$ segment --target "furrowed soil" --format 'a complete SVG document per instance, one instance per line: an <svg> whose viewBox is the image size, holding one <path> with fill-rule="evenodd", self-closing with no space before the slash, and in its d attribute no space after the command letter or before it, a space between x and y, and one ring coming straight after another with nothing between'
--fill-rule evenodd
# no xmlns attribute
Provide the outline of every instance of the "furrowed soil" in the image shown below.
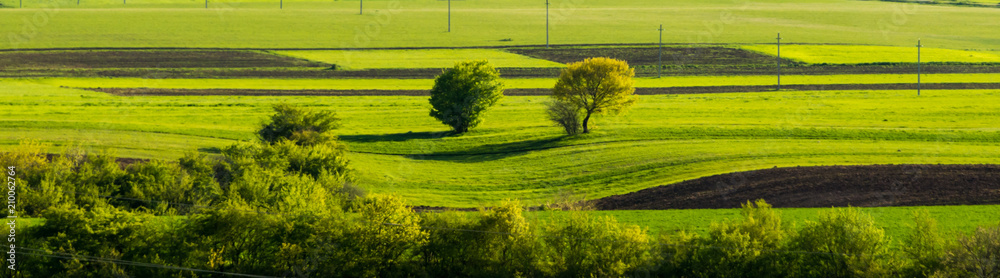
<svg viewBox="0 0 1000 278"><path fill-rule="evenodd" d="M748 200L764 199L775 207L829 207L856 206L863 207L896 206L967 205L1000 204L1000 165L874 165L870 166L836 166L777 168L717 175L595 200L593 204L600 210L712 209L717 208L737 208Z"/></svg>
<svg viewBox="0 0 1000 278"><path fill-rule="evenodd" d="M229 50L71 50L67 51L8 51L0 52L0 69L34 69L101 68L243 68L266 67L321 67L325 64L255 51Z"/></svg>
<svg viewBox="0 0 1000 278"><path fill-rule="evenodd" d="M526 48L520 49L516 48L506 49L510 52L531 57L563 63L571 63L594 57L607 57L627 61L631 66L644 65L657 65L660 59L659 48L651 47L620 47L616 48ZM740 65L763 64L775 64L775 58L770 56L741 49L718 47L663 47L663 64L682 65Z"/></svg>
<svg viewBox="0 0 1000 278"><path fill-rule="evenodd" d="M170 89L148 88L81 88L88 90L123 96L197 96L201 95L210 96L228 95L237 96L429 96L429 90L271 90L249 89ZM696 87L638 88L634 92L639 95L684 94L727 93L742 92L761 92L774 91L776 86L700 86ZM835 84L813 85L782 85L783 90L799 90L803 91L816 90L915 90L918 85L909 83L898 84ZM1000 83L924 83L920 87L927 90L956 90L979 89L1000 89ZM507 89L503 94L511 96L543 96L551 94L551 89L538 88L540 89Z"/></svg>

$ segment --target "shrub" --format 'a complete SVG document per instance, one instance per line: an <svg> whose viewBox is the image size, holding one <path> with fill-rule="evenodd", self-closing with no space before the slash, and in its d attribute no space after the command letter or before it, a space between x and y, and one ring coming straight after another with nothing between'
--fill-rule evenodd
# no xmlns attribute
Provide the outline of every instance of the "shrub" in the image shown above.
<svg viewBox="0 0 1000 278"><path fill-rule="evenodd" d="M945 252L944 261L944 269L938 275L946 277L1000 277L1000 225L991 227L979 227L972 235L960 237L957 243Z"/></svg>
<svg viewBox="0 0 1000 278"><path fill-rule="evenodd" d="M924 209L913 211L913 217L914 223L911 227L911 233L903 240L902 250L911 260L906 270L905 276L910 277L929 277L942 268L942 259L944 255L943 248L944 242L938 232L936 221L930 217L929 212Z"/></svg>
<svg viewBox="0 0 1000 278"><path fill-rule="evenodd" d="M799 277L882 277L892 275L896 263L889 252L888 241L882 229L877 227L871 217L854 208L838 209L820 212L819 220L815 222L807 221L804 227L790 242L790 249L803 253L791 254L797 258L792 276Z"/></svg>
<svg viewBox="0 0 1000 278"><path fill-rule="evenodd" d="M463 133L476 126L482 121L482 117L486 110L501 100L503 96L503 85L500 81L499 72L485 61L469 61L457 63L453 68L447 70L436 78L435 83L430 92L431 116L452 127L455 132Z"/></svg>
<svg viewBox="0 0 1000 278"><path fill-rule="evenodd" d="M770 277L783 276L783 259L779 250L784 248L789 232L782 224L780 216L763 200L743 204L741 211L743 220L739 222L730 222L712 223L708 238L695 237L684 232L675 237L661 237L662 247L660 253L665 257L665 264L661 269L664 276L725 277L747 276L752 277Z"/></svg>
<svg viewBox="0 0 1000 278"><path fill-rule="evenodd" d="M551 102L547 106L547 112L549 119L564 129L568 135L576 135L580 133L581 126L580 121L580 109L573 105L564 101L556 100Z"/></svg>
<svg viewBox="0 0 1000 278"><path fill-rule="evenodd" d="M388 195L372 195L361 200L355 209L362 218L358 225L349 228L346 235L337 244L343 248L344 255L339 257L340 261L331 265L337 265L348 274L344 276L365 277L380 277L401 276L415 264L414 259L415 251L426 243L428 234L419 227L420 218L413 210L406 206L404 201L399 197Z"/></svg>
<svg viewBox="0 0 1000 278"><path fill-rule="evenodd" d="M452 212L436 213L425 215L422 224L429 234L428 243L420 249L422 261L430 276L503 277L520 277L525 276L534 277L540 275L535 267L537 243L532 228L523 216L521 204L515 201L505 201L495 208L481 210L477 216L471 217L466 213Z"/></svg>
<svg viewBox="0 0 1000 278"><path fill-rule="evenodd" d="M596 217L586 213L575 212L564 222L552 222L545 227L544 248L545 256L540 265L547 275L562 277L581 277L586 276L609 277L619 277L648 271L652 258L650 241L644 230L635 225L620 224L612 217Z"/></svg>
<svg viewBox="0 0 1000 278"><path fill-rule="evenodd" d="M312 111L312 110L285 104L277 104L273 106L275 113L270 118L270 122L264 123L258 133L259 138L264 142L271 144L277 143L283 140L290 140L299 145L314 145L333 140L334 136L326 132L338 128L340 119L336 117L335 112L329 111Z"/></svg>
<svg viewBox="0 0 1000 278"><path fill-rule="evenodd" d="M31 243L19 246L48 251L31 251L34 252L59 252L58 256L74 254L115 259L130 258L142 256L143 246L149 232L146 226L154 219L150 215L127 212L105 205L86 210L64 206L58 206L47 209L42 215L46 220L43 226L31 229ZM92 263L75 260L46 259L31 257L33 261L23 265L31 268L28 272L38 275L37 277L118 277L127 276L124 268L113 263ZM24 237L17 238L23 241Z"/></svg>

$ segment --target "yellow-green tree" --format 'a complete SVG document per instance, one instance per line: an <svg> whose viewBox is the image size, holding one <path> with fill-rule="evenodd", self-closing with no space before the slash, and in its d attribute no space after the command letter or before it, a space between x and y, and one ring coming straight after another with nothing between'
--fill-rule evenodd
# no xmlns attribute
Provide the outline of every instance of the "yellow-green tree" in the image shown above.
<svg viewBox="0 0 1000 278"><path fill-rule="evenodd" d="M553 98L576 107L584 116L582 121L583 133L589 133L588 123L592 115L596 113L620 113L636 102L637 98L634 94L634 69L630 68L626 61L608 58L601 57L597 58L590 58L583 61L571 64L563 70L553 90Z"/></svg>

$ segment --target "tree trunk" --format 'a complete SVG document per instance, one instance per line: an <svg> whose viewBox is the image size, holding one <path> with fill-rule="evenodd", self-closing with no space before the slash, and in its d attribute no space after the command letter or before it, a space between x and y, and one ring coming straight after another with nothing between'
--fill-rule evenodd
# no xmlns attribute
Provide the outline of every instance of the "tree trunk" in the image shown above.
<svg viewBox="0 0 1000 278"><path fill-rule="evenodd" d="M592 113L593 112L587 111L587 113L582 123L583 131L584 134L589 133L588 123Z"/></svg>

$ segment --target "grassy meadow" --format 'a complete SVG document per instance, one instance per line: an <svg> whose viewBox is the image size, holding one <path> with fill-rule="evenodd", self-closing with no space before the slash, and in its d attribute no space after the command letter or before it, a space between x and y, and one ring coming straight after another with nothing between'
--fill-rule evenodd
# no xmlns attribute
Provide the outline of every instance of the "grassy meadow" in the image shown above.
<svg viewBox="0 0 1000 278"><path fill-rule="evenodd" d="M917 55L916 47L864 46L804 45L783 45L781 51L782 58L813 64L853 64L876 63L916 63ZM925 47L920 52L922 62L994 63L1000 62L1000 55L990 53ZM753 45L749 46L742 46L743 49L760 52L770 55L777 55L777 48L773 45Z"/></svg>
<svg viewBox="0 0 1000 278"><path fill-rule="evenodd" d="M942 233L950 235L962 234L973 230L978 227L1000 224L1000 206L990 205L975 205L971 206L931 206L909 207L863 207L861 211L872 216L876 223L886 231L886 235L893 240L898 249L901 240L911 233L912 219L912 212L916 210L927 210L933 218L937 220ZM742 220L739 209L692 209L688 210L644 210L622 211L595 211L590 213L598 215L610 215L622 222L647 227L652 234L686 231L694 232L706 237L710 224ZM818 212L829 208L778 208L785 225L801 227L807 221L816 221ZM554 211L550 212L535 212L529 215L541 220L557 217L568 212Z"/></svg>
<svg viewBox="0 0 1000 278"><path fill-rule="evenodd" d="M154 88L177 89L256 89L289 90L326 89L341 90L427 90L433 86L434 80L430 79L156 79L134 78L40 78L32 79L12 80L12 83L28 83L77 88ZM777 82L775 76L667 76L662 78L635 78L635 87L644 88L698 86L773 85ZM782 84L872 84L915 83L917 76L913 74L853 74L849 75L790 75L782 76ZM1000 80L1000 74L922 74L922 83L994 83ZM503 80L507 89L538 89L551 88L557 81L553 78L519 78Z"/></svg>
<svg viewBox="0 0 1000 278"><path fill-rule="evenodd" d="M278 9L278 1L210 1L206 10L204 1L174 0L139 0L123 2L106 0L56 1L26 0L24 9L0 8L2 31L16 34L0 44L3 49L96 47L212 47L235 48L337 48L535 45L545 44L545 5L533 0L490 0L457 2L452 4L452 32L447 32L447 5L441 0L367 1L364 15L358 15L358 1L284 1L284 9ZM771 43L779 31L788 43L818 43L911 46L921 37L927 47L957 49L994 49L998 41L992 34L1000 26L998 9L869 1L829 0L771 0L746 2L723 0L692 0L672 1L667 6L656 0L627 1L598 0L594 1L558 1L551 6L551 44L656 43L658 24L664 24L664 41L671 43L729 43L750 44ZM2 0L4 7L17 7L17 1Z"/></svg>
<svg viewBox="0 0 1000 278"><path fill-rule="evenodd" d="M470 207L489 204L507 198L520 198L535 205L567 188L593 199L715 174L774 167L795 166L924 163L936 164L995 163L999 157L1000 134L993 123L981 119L997 116L1000 92L989 90L926 91L920 98L911 91L842 91L646 96L627 115L597 117L595 133L567 139L543 117L546 97L506 97L479 128L460 136L447 135L448 128L429 117L426 97L252 97L242 96L120 97L99 93L30 83L4 82L1 86L14 97L2 103L4 149L12 147L20 140L31 138L66 146L74 146L95 150L113 150L118 156L173 159L191 151L212 153L239 140L252 140L255 128L269 114L272 103L286 103L336 111L345 125L336 132L352 151L349 156L363 186L374 192L395 192L419 205Z"/></svg>

